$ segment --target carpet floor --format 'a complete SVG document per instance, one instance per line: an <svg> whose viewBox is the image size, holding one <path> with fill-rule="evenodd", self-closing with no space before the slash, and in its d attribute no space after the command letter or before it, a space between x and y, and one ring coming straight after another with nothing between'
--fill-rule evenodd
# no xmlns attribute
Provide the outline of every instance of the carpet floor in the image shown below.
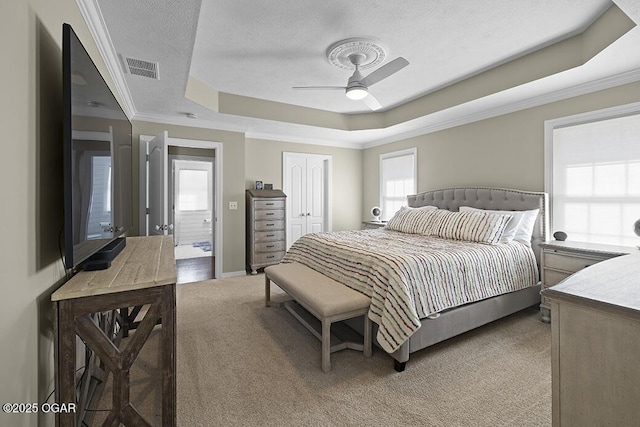
<svg viewBox="0 0 640 427"><path fill-rule="evenodd" d="M325 374L320 369L320 343L283 307L264 307L264 276L259 275L183 284L177 287L177 411L179 426L353 426L370 425L393 426L551 426L550 326L540 322L538 309L528 309L411 355L405 371L398 374L393 368L393 359L376 347L371 358L364 358L361 352L345 350L331 354L332 372ZM159 331L155 330L131 371L133 405L154 425L160 425L159 361L156 350L159 340ZM109 407L111 388L107 383L97 410ZM99 425L106 412L96 412L93 424Z"/></svg>

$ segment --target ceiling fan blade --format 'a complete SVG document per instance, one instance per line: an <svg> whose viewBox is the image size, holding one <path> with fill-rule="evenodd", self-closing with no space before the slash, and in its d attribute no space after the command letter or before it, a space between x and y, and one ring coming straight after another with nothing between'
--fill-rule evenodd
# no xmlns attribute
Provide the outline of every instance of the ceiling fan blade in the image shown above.
<svg viewBox="0 0 640 427"><path fill-rule="evenodd" d="M399 57L384 65L372 72L361 80L360 79L360 83L367 87L368 87L388 77L410 64L404 57Z"/></svg>
<svg viewBox="0 0 640 427"><path fill-rule="evenodd" d="M301 87L292 87L292 89L299 90L346 90L346 87L342 86L303 86Z"/></svg>
<svg viewBox="0 0 640 427"><path fill-rule="evenodd" d="M366 96L366 97L362 99L363 103L368 106L371 110L376 111L382 108L382 106L378 100L370 93Z"/></svg>

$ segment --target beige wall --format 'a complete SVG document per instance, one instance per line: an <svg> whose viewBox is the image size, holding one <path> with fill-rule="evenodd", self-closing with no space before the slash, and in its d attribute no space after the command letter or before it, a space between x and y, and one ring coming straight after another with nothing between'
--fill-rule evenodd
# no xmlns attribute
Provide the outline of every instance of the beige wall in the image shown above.
<svg viewBox="0 0 640 427"><path fill-rule="evenodd" d="M246 142L245 161L245 189L255 188L255 181L260 180L266 183L272 183L275 188L282 189L282 162L283 152L290 152L332 155L332 222L334 231L356 229L361 228L362 178L362 150L293 143L289 142L254 139L247 138Z"/></svg>
<svg viewBox="0 0 640 427"><path fill-rule="evenodd" d="M245 164L244 160L245 150L244 134L232 132L138 121L133 121L133 189L135 234L137 232L139 189L139 135L157 135L167 130L169 137L219 142L223 143L223 199L222 203L223 207L223 273L231 273L245 270L245 197L244 193L245 171ZM238 210L232 210L228 209L229 201L238 201Z"/></svg>
<svg viewBox="0 0 640 427"><path fill-rule="evenodd" d="M626 85L544 105L481 121L364 150L363 157L364 190L362 217L367 218L371 207L379 204L379 154L417 146L418 179L417 192L459 186L479 186L502 187L536 191L544 191L544 121L552 119L640 101L640 82Z"/></svg>
<svg viewBox="0 0 640 427"><path fill-rule="evenodd" d="M0 116L2 120L2 141L3 161L0 173L4 208L0 210L3 240L0 252L2 279L0 283L0 401L22 403L43 401L53 389L53 316L50 295L60 284L64 275L58 247L58 235L63 224L62 155L62 23L70 23L102 72L107 73L74 0L1 0L0 5L0 50L4 59L0 72ZM52 425L52 417L39 414L6 414L0 411L0 426Z"/></svg>

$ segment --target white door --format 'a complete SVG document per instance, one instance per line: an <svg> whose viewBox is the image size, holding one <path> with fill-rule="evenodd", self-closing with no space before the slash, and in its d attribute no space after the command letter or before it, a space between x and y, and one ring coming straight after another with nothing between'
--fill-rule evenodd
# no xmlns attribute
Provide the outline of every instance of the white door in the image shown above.
<svg viewBox="0 0 640 427"><path fill-rule="evenodd" d="M294 153L283 153L283 190L287 196L286 202L287 206L287 249L299 238L305 234L326 231L330 230L329 204L330 198L329 194L330 156Z"/></svg>
<svg viewBox="0 0 640 427"><path fill-rule="evenodd" d="M325 170L325 160L319 156L311 156L307 158L306 203L306 233L313 233L326 231L325 222L326 203L325 190L325 183L326 179Z"/></svg>
<svg viewBox="0 0 640 427"><path fill-rule="evenodd" d="M287 249L294 242L306 233L306 215L307 211L306 206L307 199L306 192L306 182L307 178L306 167L306 158L302 156L293 155L289 155L284 158L285 168L283 190L287 196L286 201L287 209L286 207L287 218L286 222L287 230Z"/></svg>
<svg viewBox="0 0 640 427"><path fill-rule="evenodd" d="M169 230L167 203L167 174L168 152L165 135L163 132L148 142L148 164L147 171L148 207L147 229L146 231L148 236L167 234Z"/></svg>

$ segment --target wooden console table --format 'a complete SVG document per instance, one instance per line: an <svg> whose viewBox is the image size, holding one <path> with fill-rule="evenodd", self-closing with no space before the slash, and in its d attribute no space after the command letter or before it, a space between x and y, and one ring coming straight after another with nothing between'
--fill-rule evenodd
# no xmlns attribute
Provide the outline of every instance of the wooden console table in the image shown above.
<svg viewBox="0 0 640 427"><path fill-rule="evenodd" d="M79 272L52 295L56 317L56 402L61 403L76 403L76 334L80 337L113 376L113 390L112 407L104 425L150 425L130 403L129 388L130 383L129 372L132 365L156 324L161 320L162 408L162 426L176 426L176 319L175 315L176 297L175 289L176 273L172 235L147 237L129 237L123 250L106 270L86 272ZM125 312L120 326L121 334L134 330L123 349L119 348L94 319L94 313L117 312ZM147 308L144 318L136 325L129 324L128 308L142 306ZM59 417L59 426L75 426L81 414L61 413Z"/></svg>

